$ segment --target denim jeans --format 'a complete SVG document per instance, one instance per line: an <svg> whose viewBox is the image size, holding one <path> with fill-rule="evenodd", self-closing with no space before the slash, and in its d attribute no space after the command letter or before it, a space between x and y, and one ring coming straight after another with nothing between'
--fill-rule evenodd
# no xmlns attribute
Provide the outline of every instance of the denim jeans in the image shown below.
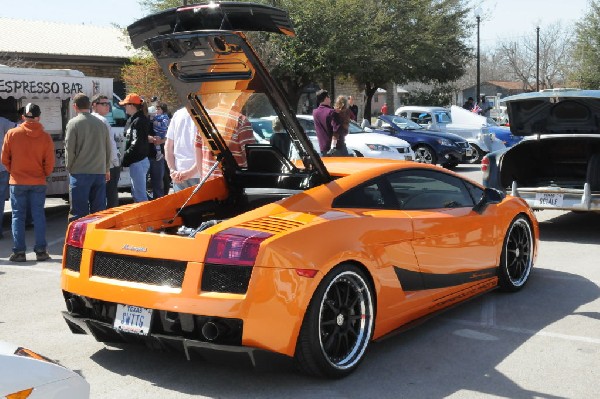
<svg viewBox="0 0 600 399"><path fill-rule="evenodd" d="M25 220L28 207L31 207L31 211L34 225L35 240L34 251L39 252L46 251L47 242L45 237L46 233L45 207L46 185L11 185L10 187L12 214L12 232L14 244L13 252L26 252L25 231Z"/></svg>
<svg viewBox="0 0 600 399"><path fill-rule="evenodd" d="M152 188L152 198L155 199L164 196L163 179L165 171L165 167L164 166L165 162L164 158L158 161L154 159L150 159L150 176Z"/></svg>
<svg viewBox="0 0 600 399"><path fill-rule="evenodd" d="M129 166L129 170L131 181L131 191L134 202L142 202L148 200L146 189L146 178L150 164L148 158L144 158L143 160L133 163Z"/></svg>
<svg viewBox="0 0 600 399"><path fill-rule="evenodd" d="M71 174L69 177L70 186L69 187L70 210L69 221L72 221L93 213L106 209L106 178L104 174Z"/></svg>
<svg viewBox="0 0 600 399"><path fill-rule="evenodd" d="M9 172L5 170L0 172L0 212L1 210L0 217L0 237L3 235L2 230L4 216L5 201L8 197L9 191L9 179L10 177Z"/></svg>
<svg viewBox="0 0 600 399"><path fill-rule="evenodd" d="M191 178L178 183L173 183L173 186L174 192L180 191L198 184L200 180L200 178Z"/></svg>
<svg viewBox="0 0 600 399"><path fill-rule="evenodd" d="M122 167L119 166L110 168L110 180L106 184L106 190L107 208L115 207L119 205L118 188L118 183L120 176L120 171Z"/></svg>

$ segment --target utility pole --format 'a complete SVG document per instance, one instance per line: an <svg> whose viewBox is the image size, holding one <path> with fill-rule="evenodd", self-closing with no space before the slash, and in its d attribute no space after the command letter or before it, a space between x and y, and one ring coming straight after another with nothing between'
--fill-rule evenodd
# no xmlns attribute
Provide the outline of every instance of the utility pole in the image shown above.
<svg viewBox="0 0 600 399"><path fill-rule="evenodd" d="M539 92L540 88L540 82L539 78L540 68L540 38L539 36L540 28L539 25L536 29L537 36L536 40L537 44L536 49L536 91Z"/></svg>
<svg viewBox="0 0 600 399"><path fill-rule="evenodd" d="M476 89L475 104L479 104L481 92L480 83L480 26L481 14L481 10L479 7L475 10L475 14L477 23L477 53L476 58L477 56L476 63Z"/></svg>

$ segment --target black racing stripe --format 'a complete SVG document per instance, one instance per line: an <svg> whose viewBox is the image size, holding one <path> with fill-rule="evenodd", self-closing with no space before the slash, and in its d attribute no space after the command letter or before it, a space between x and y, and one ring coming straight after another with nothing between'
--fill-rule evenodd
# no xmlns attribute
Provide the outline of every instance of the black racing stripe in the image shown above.
<svg viewBox="0 0 600 399"><path fill-rule="evenodd" d="M405 291L415 291L442 288L460 285L471 282L490 278L497 275L497 267L470 272L446 274L421 273L404 269L394 266L395 271L401 285Z"/></svg>

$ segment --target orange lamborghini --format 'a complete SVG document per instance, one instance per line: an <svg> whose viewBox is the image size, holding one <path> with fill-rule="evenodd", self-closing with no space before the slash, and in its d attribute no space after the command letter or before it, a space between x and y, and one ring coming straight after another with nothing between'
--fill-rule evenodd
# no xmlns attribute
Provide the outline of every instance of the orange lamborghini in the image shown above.
<svg viewBox="0 0 600 399"><path fill-rule="evenodd" d="M431 165L379 159L319 157L276 84L240 30L277 32L294 35L286 11L244 2L180 7L145 18L128 27L134 46L148 45L197 126L205 147L216 160L195 186L150 202L124 205L71 222L65 241L61 284L66 304L65 319L73 333L89 333L102 342L140 342L152 347L181 349L188 355L204 348L238 352L266 350L294 357L302 370L318 376L343 377L357 368L372 342L401 327L492 289L515 291L523 287L530 276L538 245L538 224L526 202L487 188L449 171ZM245 129L248 117L279 116L287 146L250 139L241 147L236 144L236 134Z"/></svg>

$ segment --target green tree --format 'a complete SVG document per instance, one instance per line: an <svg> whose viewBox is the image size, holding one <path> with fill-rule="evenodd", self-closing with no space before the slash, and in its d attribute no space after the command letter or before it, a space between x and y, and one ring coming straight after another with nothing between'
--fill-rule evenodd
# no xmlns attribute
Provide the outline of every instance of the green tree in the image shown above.
<svg viewBox="0 0 600 399"><path fill-rule="evenodd" d="M589 6L589 10L581 20L576 25L576 32L575 47L572 54L576 64L569 78L581 88L596 89L600 88L600 3L596 0L591 0Z"/></svg>
<svg viewBox="0 0 600 399"><path fill-rule="evenodd" d="M133 92L137 93L146 99L156 96L163 102L167 103L171 109L175 109L179 107L179 101L177 96L154 57L149 54L146 55L134 57L130 62L122 68L122 76L129 92Z"/></svg>
<svg viewBox="0 0 600 399"><path fill-rule="evenodd" d="M466 20L466 0L285 0L254 0L260 3L274 5L287 10L293 22L296 33L294 38L280 35L252 33L253 43L261 43L256 49L274 77L282 84L290 104L296 105L304 87L313 82L319 82L327 87L334 76L349 76L363 87L368 99L365 109L365 117L370 117L371 100L376 90L389 82L402 83L413 80L438 84L455 80L462 75L465 60L471 50L464 44L468 27ZM183 4L173 0L141 0L140 3L152 12Z"/></svg>

